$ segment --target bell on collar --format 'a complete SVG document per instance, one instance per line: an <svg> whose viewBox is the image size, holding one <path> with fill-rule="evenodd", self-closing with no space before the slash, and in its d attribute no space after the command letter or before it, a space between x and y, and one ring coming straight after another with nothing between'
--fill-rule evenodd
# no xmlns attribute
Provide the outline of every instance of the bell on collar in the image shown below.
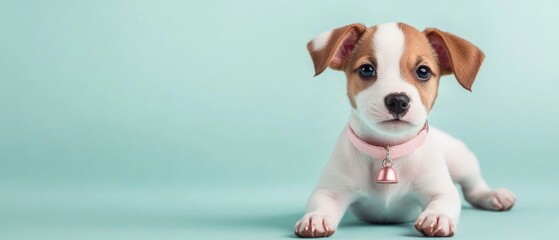
<svg viewBox="0 0 559 240"><path fill-rule="evenodd" d="M395 170L390 166L385 166L380 170L376 180L377 183L388 184L393 184L398 183Z"/></svg>
<svg viewBox="0 0 559 240"><path fill-rule="evenodd" d="M392 162L390 154L390 148L387 144L386 149L386 156L382 163L383 166L379 172L376 181L377 183L388 184L393 184L398 183L395 170L392 167Z"/></svg>

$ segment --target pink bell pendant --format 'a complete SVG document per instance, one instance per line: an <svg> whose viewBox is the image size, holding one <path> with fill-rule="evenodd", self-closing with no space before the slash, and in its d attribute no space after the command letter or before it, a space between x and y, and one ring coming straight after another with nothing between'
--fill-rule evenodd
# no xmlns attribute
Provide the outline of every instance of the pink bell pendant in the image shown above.
<svg viewBox="0 0 559 240"><path fill-rule="evenodd" d="M387 151L385 159L383 161L383 167L379 172L376 181L377 183L388 184L394 184L398 183L398 182L395 170L392 167L392 161L390 157L390 150L389 146L386 146Z"/></svg>
<svg viewBox="0 0 559 240"><path fill-rule="evenodd" d="M383 167L380 171L376 180L377 183L388 184L393 184L398 183L395 170L391 167L386 166L388 167Z"/></svg>

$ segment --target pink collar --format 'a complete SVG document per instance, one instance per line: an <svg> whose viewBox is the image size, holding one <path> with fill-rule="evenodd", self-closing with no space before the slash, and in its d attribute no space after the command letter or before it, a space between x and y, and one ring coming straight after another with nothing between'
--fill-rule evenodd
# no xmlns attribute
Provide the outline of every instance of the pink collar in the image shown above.
<svg viewBox="0 0 559 240"><path fill-rule="evenodd" d="M347 132L350 141L355 148L364 153L376 159L383 160L387 155L387 148L391 149L390 150L390 156L395 159L405 156L413 152L425 142L426 138L429 128L427 122L424 127L415 137L408 141L404 143L398 145L390 146L377 146L369 144L364 141L357 136L354 132L349 124L347 124Z"/></svg>

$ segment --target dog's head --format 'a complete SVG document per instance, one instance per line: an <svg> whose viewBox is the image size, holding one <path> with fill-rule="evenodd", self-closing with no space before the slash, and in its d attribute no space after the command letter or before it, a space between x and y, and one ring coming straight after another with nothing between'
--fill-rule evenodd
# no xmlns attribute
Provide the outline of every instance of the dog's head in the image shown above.
<svg viewBox="0 0 559 240"><path fill-rule="evenodd" d="M316 76L328 67L345 72L347 79L347 94L357 116L372 129L391 137L396 137L419 131L423 126L436 98L440 76L453 73L464 89L470 90L485 55L473 44L455 35L432 28L426 29L422 32L408 25L401 23L386 23L368 28L362 24L352 24L323 33L309 42L307 46L313 60Z"/></svg>

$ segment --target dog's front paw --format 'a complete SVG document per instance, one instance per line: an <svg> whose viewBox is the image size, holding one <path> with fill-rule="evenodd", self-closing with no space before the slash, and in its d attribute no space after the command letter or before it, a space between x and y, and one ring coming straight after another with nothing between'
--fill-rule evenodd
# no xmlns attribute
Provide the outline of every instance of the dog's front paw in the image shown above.
<svg viewBox="0 0 559 240"><path fill-rule="evenodd" d="M490 191L483 194L479 197L479 201L474 206L484 209L498 211L505 211L510 210L513 206L516 200L515 195L507 189L496 189L491 191Z"/></svg>
<svg viewBox="0 0 559 240"><path fill-rule="evenodd" d="M315 238L322 237L328 237L332 235L335 231L335 227L333 220L330 216L317 213L310 213L305 215L302 219L297 222L295 226L295 235L299 237L309 238L311 237Z"/></svg>
<svg viewBox="0 0 559 240"><path fill-rule="evenodd" d="M454 235L455 227L454 221L448 216L443 214L427 213L423 212L415 222L415 228L421 233L426 236L435 237L450 237Z"/></svg>

